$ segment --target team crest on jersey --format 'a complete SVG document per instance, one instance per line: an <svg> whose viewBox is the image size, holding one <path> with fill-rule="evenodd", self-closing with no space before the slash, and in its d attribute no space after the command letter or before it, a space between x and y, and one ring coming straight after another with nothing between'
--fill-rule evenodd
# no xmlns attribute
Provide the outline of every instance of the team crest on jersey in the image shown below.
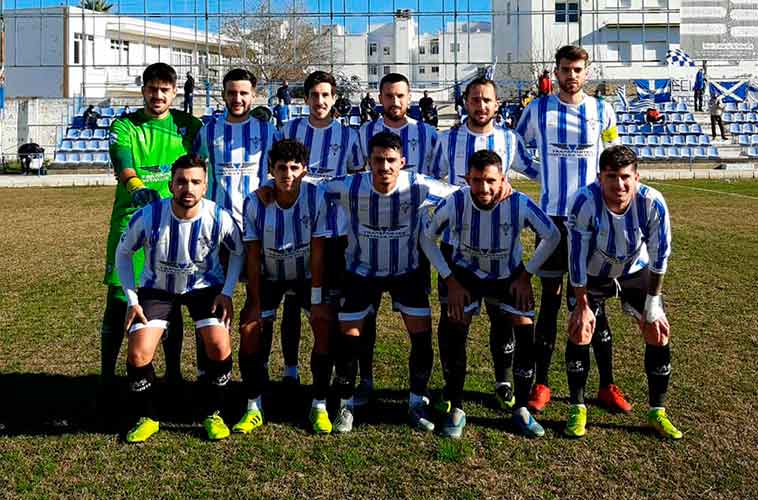
<svg viewBox="0 0 758 500"><path fill-rule="evenodd" d="M507 235L510 234L511 230L511 224L507 222L504 222L500 224L500 230L503 235Z"/></svg>
<svg viewBox="0 0 758 500"><path fill-rule="evenodd" d="M260 137L256 136L250 138L250 142L253 149L257 150L260 146L262 141Z"/></svg>
<svg viewBox="0 0 758 500"><path fill-rule="evenodd" d="M339 153L342 147L341 144L331 144L329 149L332 156L337 156Z"/></svg>
<svg viewBox="0 0 758 500"><path fill-rule="evenodd" d="M117 143L118 139L118 135L116 132L112 131L110 133L109 140L109 144L112 145Z"/></svg>
<svg viewBox="0 0 758 500"><path fill-rule="evenodd" d="M413 151L415 151L419 143L418 139L416 138L411 138L408 142L409 145Z"/></svg>
<svg viewBox="0 0 758 500"><path fill-rule="evenodd" d="M303 227L308 228L309 228L311 224L311 220L309 215L306 214L301 217L299 222Z"/></svg>
<svg viewBox="0 0 758 500"><path fill-rule="evenodd" d="M402 214L405 215L410 211L412 205L410 201L405 201L401 202L399 207Z"/></svg>

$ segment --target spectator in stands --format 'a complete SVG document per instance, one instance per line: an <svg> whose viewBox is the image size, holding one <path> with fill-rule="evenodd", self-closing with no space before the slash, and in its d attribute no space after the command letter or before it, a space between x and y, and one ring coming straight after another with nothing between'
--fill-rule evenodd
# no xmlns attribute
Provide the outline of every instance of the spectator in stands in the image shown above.
<svg viewBox="0 0 758 500"><path fill-rule="evenodd" d="M552 80L550 76L549 72L546 68L538 79L538 85L539 97L552 94Z"/></svg>
<svg viewBox="0 0 758 500"><path fill-rule="evenodd" d="M287 106L291 105L291 95L287 80L282 81L282 86L279 87L276 94L280 104L284 103L283 104Z"/></svg>
<svg viewBox="0 0 758 500"><path fill-rule="evenodd" d="M187 72L184 87L184 96L183 109L185 113L192 115L193 113L194 89L195 87L195 81L190 72Z"/></svg>
<svg viewBox="0 0 758 500"><path fill-rule="evenodd" d="M713 139L716 139L716 126L718 123L722 139L727 140L728 138L725 133L725 130L722 115L725 107L722 94L712 94L709 103L712 133Z"/></svg>
<svg viewBox="0 0 758 500"><path fill-rule="evenodd" d="M377 118L377 114L375 110L376 104L375 100L371 97L370 93L367 93L360 103L361 123L376 119Z"/></svg>
<svg viewBox="0 0 758 500"><path fill-rule="evenodd" d="M126 117L131 111L129 105L127 105L129 104L125 105L120 115L120 117Z"/></svg>
<svg viewBox="0 0 758 500"><path fill-rule="evenodd" d="M465 109L465 100L459 84L456 84L454 88L454 93L455 107L457 115L459 119L463 116L463 112Z"/></svg>
<svg viewBox="0 0 758 500"><path fill-rule="evenodd" d="M434 106L434 102L432 98L428 96L428 91L424 90L424 95L419 101L419 106L423 116L423 114L428 111L431 111Z"/></svg>
<svg viewBox="0 0 758 500"><path fill-rule="evenodd" d="M695 111L703 112L703 97L705 86L705 78L704 71L701 67L698 71L696 75L695 80L693 87L694 93L694 101Z"/></svg>
<svg viewBox="0 0 758 500"><path fill-rule="evenodd" d="M665 116L656 108L652 107L647 109L645 115L645 119L646 123L653 124L660 124L665 122Z"/></svg>
<svg viewBox="0 0 758 500"><path fill-rule="evenodd" d="M97 128L97 121L100 117L99 113L95 110L93 105L89 105L85 111L83 115L83 122L85 127L88 128L93 129Z"/></svg>

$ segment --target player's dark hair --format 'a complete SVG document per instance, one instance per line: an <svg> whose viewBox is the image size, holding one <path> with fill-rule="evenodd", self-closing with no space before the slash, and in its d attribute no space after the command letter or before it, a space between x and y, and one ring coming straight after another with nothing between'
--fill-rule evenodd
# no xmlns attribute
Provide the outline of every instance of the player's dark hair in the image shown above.
<svg viewBox="0 0 758 500"><path fill-rule="evenodd" d="M205 160L200 157L196 155L190 154L186 154L181 156L175 160L171 167L171 174L172 180L175 175L177 170L181 169L194 168L201 168L205 171L207 171L207 164Z"/></svg>
<svg viewBox="0 0 758 500"><path fill-rule="evenodd" d="M617 171L628 166L632 166L635 172L637 169L638 158L634 150L624 145L614 145L605 149L601 154L599 160L599 170L602 171L606 170L613 171Z"/></svg>
<svg viewBox="0 0 758 500"><path fill-rule="evenodd" d="M232 81L249 81L254 91L257 84L257 78L249 71L243 68L234 68L225 74L222 81L222 87L225 91L225 86L227 82Z"/></svg>
<svg viewBox="0 0 758 500"><path fill-rule="evenodd" d="M487 167L493 165L497 166L499 171L502 166L502 159L498 154L490 150L478 150L470 158L468 164L469 170L476 170L482 172Z"/></svg>
<svg viewBox="0 0 758 500"><path fill-rule="evenodd" d="M573 45L567 45L558 49L555 55L556 68L560 66L560 62L563 58L569 61L576 61L583 60L585 63L585 67L589 67L589 55L586 50L581 47Z"/></svg>
<svg viewBox="0 0 758 500"><path fill-rule="evenodd" d="M336 95L337 84L333 74L324 71L318 70L308 75L304 82L304 93L306 98L308 97L310 90L317 85L322 83L326 83L330 84L332 91L332 95Z"/></svg>
<svg viewBox="0 0 758 500"><path fill-rule="evenodd" d="M154 63L147 66L142 75L142 84L144 86L153 81L169 83L173 86L176 86L177 74L174 68L166 63L158 62L159 63Z"/></svg>
<svg viewBox="0 0 758 500"><path fill-rule="evenodd" d="M292 161L303 165L307 169L309 162L309 149L302 143L293 139L285 139L275 143L272 147L269 153L269 170L272 170L277 162L287 162Z"/></svg>
<svg viewBox="0 0 758 500"><path fill-rule="evenodd" d="M467 99L470 91L474 86L484 86L491 85L497 97L497 86L494 81L483 76L475 78L468 83L465 88L463 95L465 99Z"/></svg>
<svg viewBox="0 0 758 500"><path fill-rule="evenodd" d="M379 91L381 94L382 89L385 84L393 84L403 82L407 85L410 91L410 83L407 77L402 74L398 73L389 73L383 77L380 82L379 87Z"/></svg>
<svg viewBox="0 0 758 500"><path fill-rule="evenodd" d="M403 149L401 140L399 136L391 132L385 130L375 135L369 140L368 145L369 155L373 152L374 148L389 149L393 149L398 151L402 154Z"/></svg>

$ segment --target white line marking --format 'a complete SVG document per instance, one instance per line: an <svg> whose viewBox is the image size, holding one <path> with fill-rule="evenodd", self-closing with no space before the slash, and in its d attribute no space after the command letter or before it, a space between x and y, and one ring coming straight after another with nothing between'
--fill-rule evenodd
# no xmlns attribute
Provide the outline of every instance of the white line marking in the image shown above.
<svg viewBox="0 0 758 500"><path fill-rule="evenodd" d="M738 193L701 188L690 186L686 186L679 184L673 183L669 183L657 181L647 181L644 183L653 185L656 184L662 185L668 187L677 187L692 190L725 195L756 200L758 200L758 197L746 195Z"/></svg>

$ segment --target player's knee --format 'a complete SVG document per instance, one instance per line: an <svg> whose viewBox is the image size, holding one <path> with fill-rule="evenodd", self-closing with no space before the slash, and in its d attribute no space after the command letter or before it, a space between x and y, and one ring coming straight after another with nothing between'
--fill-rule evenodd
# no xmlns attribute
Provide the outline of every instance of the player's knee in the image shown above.
<svg viewBox="0 0 758 500"><path fill-rule="evenodd" d="M130 349L127 355L127 363L132 366L137 367L141 367L151 363L153 356L151 355L153 354L141 349Z"/></svg>
<svg viewBox="0 0 758 500"><path fill-rule="evenodd" d="M515 327L524 326L531 326L533 323L533 319L527 316L513 315L509 315L508 319L511 325Z"/></svg>

